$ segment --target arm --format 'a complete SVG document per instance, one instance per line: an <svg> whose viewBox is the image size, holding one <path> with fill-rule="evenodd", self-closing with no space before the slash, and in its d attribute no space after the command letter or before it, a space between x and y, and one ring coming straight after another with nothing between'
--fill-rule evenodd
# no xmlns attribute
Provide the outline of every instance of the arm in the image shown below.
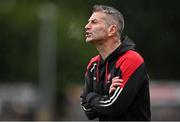
<svg viewBox="0 0 180 122"><path fill-rule="evenodd" d="M112 96L100 96L99 94L92 92L87 95L86 99L87 101L95 110L104 115L114 115L118 114L119 115L125 111L129 106L133 100L137 93L146 76L146 74L144 62L142 58L138 55L135 55L135 57L133 53L133 55L129 55L125 56L119 60L118 61L116 66L121 69L122 73L122 76L123 84L118 87L117 88Z"/></svg>
<svg viewBox="0 0 180 122"><path fill-rule="evenodd" d="M114 92L117 88L118 86L122 86L123 84L123 80L118 77L120 76L117 76L113 78L112 81L112 82L109 89L109 95L112 96Z"/></svg>
<svg viewBox="0 0 180 122"><path fill-rule="evenodd" d="M98 116L98 112L97 114L96 110L93 109L91 105L90 107L90 104L86 101L86 97L88 93L93 91L92 84L93 83L89 81L91 81L89 75L91 74L87 72L87 74L85 76L85 84L82 92L80 96L81 102L81 106L85 113L89 120L90 119L91 120L97 118Z"/></svg>

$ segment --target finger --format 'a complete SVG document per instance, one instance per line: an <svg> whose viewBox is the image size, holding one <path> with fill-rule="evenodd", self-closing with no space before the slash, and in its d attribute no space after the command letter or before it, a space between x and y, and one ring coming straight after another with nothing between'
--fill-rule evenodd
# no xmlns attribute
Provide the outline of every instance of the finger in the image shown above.
<svg viewBox="0 0 180 122"><path fill-rule="evenodd" d="M112 79L112 80L115 79L119 79L119 76L117 76Z"/></svg>
<svg viewBox="0 0 180 122"><path fill-rule="evenodd" d="M110 94L116 90L116 89L117 88L113 87L109 90L109 94Z"/></svg>
<svg viewBox="0 0 180 122"><path fill-rule="evenodd" d="M110 89L114 89L115 88L116 90L117 86L113 85L112 86L111 84Z"/></svg>
<svg viewBox="0 0 180 122"><path fill-rule="evenodd" d="M111 79L113 80L118 79L120 79L120 77L118 76L115 77ZM121 80L122 80L123 79L121 79Z"/></svg>
<svg viewBox="0 0 180 122"><path fill-rule="evenodd" d="M108 92L110 93L108 94L112 95L114 93L115 89L114 89Z"/></svg>
<svg viewBox="0 0 180 122"><path fill-rule="evenodd" d="M112 87L116 87L116 88L122 85L124 83L116 82L111 84Z"/></svg>
<svg viewBox="0 0 180 122"><path fill-rule="evenodd" d="M122 83L118 82L119 83L114 83L110 85L113 87L117 87L122 85Z"/></svg>
<svg viewBox="0 0 180 122"><path fill-rule="evenodd" d="M121 82L122 84L123 80L121 79L114 79L113 78L112 83Z"/></svg>
<svg viewBox="0 0 180 122"><path fill-rule="evenodd" d="M118 83L116 82L122 83L123 81L124 80L116 79L111 81L113 82L111 83Z"/></svg>

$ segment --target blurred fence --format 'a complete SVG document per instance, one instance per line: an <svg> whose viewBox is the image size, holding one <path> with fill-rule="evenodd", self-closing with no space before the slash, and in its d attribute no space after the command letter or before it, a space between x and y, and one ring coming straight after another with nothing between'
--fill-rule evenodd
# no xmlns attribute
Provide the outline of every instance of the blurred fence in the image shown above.
<svg viewBox="0 0 180 122"><path fill-rule="evenodd" d="M169 81L163 81L159 82L157 81L153 81L155 82L151 82L150 88L151 92L150 91L151 95L152 115L152 120L168 120L166 121L175 120L180 120L180 115L179 117L180 109L180 82L176 81L177 82Z"/></svg>
<svg viewBox="0 0 180 122"><path fill-rule="evenodd" d="M32 84L24 83L11 83L6 84L0 84L0 120L14 120L12 121L19 120L34 120L36 108L38 108L38 99L39 95L38 94L37 87L33 86Z"/></svg>
<svg viewBox="0 0 180 122"><path fill-rule="evenodd" d="M40 108L39 105L40 101L41 101L40 97L39 88L31 84L18 83L14 84L1 84L0 87L0 120L38 120L39 116L38 112ZM180 115L179 117L180 109L180 82L176 81L177 82L171 81L151 81L150 84L151 105L152 113L152 120L162 120L160 121L167 120L180 120ZM64 100L60 100L62 101L66 101L64 105L60 105L62 106L58 108L55 108L64 112L58 113L54 112L54 117L56 117L52 120L73 120L77 121L82 120L87 120L87 119L84 113L81 108L80 103L79 95L80 95L82 88L82 86L77 84L66 85L64 96L65 94ZM41 120L43 120L43 117L41 117Z"/></svg>

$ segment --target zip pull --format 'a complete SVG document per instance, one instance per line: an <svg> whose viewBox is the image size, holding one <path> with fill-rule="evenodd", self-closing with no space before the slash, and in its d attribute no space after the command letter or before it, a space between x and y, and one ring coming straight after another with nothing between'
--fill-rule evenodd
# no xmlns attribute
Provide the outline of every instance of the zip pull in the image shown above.
<svg viewBox="0 0 180 122"><path fill-rule="evenodd" d="M107 84L109 79L108 76L108 60L106 63L105 76L105 84Z"/></svg>
<svg viewBox="0 0 180 122"><path fill-rule="evenodd" d="M97 62L96 73L96 81L99 82L99 67L100 59L100 55Z"/></svg>

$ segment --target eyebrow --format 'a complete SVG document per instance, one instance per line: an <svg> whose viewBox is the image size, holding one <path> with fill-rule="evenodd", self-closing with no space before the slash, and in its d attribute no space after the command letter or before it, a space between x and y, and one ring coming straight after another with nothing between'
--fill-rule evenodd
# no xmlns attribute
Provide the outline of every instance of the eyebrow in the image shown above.
<svg viewBox="0 0 180 122"><path fill-rule="evenodd" d="M94 19L90 20L89 18L88 22L93 21L97 21L97 19Z"/></svg>

